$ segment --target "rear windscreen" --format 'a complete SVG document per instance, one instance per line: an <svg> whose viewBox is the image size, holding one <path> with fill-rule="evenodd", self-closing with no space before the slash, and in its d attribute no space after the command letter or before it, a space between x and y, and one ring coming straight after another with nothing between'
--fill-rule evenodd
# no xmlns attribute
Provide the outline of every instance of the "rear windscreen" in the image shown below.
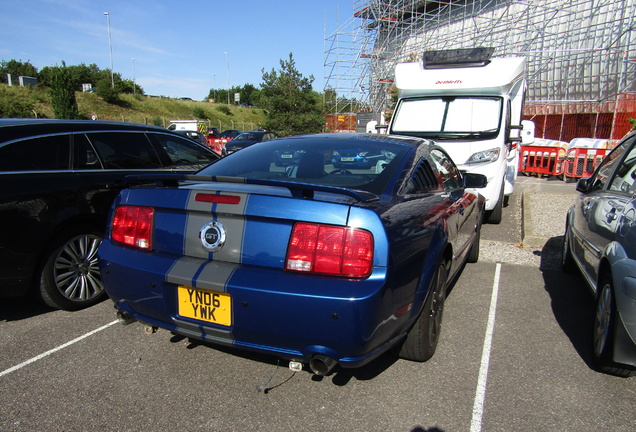
<svg viewBox="0 0 636 432"><path fill-rule="evenodd" d="M259 143L236 152L222 159L199 172L203 175L237 177L287 181L348 188L363 190L378 194L384 191L394 171L410 147L388 140L297 138L292 137Z"/></svg>

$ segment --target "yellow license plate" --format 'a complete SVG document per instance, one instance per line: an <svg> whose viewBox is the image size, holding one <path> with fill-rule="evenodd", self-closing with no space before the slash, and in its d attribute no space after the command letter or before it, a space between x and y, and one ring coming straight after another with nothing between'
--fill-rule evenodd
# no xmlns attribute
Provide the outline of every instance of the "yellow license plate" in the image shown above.
<svg viewBox="0 0 636 432"><path fill-rule="evenodd" d="M178 312L181 316L230 327L232 318L232 309L231 296L225 293L196 289L191 287L183 286L178 286Z"/></svg>

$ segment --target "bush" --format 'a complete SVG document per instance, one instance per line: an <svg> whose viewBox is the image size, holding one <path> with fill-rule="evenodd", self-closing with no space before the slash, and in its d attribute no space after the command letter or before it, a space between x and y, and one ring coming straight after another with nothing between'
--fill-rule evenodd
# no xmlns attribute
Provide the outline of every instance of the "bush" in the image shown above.
<svg viewBox="0 0 636 432"><path fill-rule="evenodd" d="M22 93L14 93L9 91L5 86L0 86L0 118L29 118L34 117L35 100L26 96Z"/></svg>
<svg viewBox="0 0 636 432"><path fill-rule="evenodd" d="M217 108L217 110L226 115L231 116L232 114L231 110L230 110L229 106L225 105L219 105Z"/></svg>
<svg viewBox="0 0 636 432"><path fill-rule="evenodd" d="M195 107L192 112L194 117L200 119L208 120L209 118L207 114L203 108L199 107Z"/></svg>
<svg viewBox="0 0 636 432"><path fill-rule="evenodd" d="M121 102L119 94L116 90L112 88L112 83L110 78L102 78L97 82L96 87L95 93L100 97L106 102L112 104L120 104Z"/></svg>

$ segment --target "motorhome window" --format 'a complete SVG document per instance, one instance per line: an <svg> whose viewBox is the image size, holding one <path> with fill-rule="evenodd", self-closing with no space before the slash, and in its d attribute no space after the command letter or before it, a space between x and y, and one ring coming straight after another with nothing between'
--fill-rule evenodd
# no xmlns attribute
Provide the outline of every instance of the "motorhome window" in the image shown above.
<svg viewBox="0 0 636 432"><path fill-rule="evenodd" d="M497 132L500 126L502 98L475 97L441 97L437 98L403 99L393 121L392 133L401 133L414 132L443 134Z"/></svg>

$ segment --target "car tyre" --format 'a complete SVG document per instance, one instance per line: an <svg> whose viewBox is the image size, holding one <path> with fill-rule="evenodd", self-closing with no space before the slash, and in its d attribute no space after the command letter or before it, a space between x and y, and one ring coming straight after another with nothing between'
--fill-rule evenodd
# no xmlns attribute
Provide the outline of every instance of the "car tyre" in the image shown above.
<svg viewBox="0 0 636 432"><path fill-rule="evenodd" d="M570 230L569 225L566 225L565 234L564 232L563 240L561 258L561 266L564 271L568 273L573 273L576 267L570 246L570 238L571 234Z"/></svg>
<svg viewBox="0 0 636 432"><path fill-rule="evenodd" d="M611 277L607 275L602 280L597 298L594 316L593 335L593 356L596 367L600 371L609 374L624 377L633 376L636 372L634 368L619 364L613 361L612 355L614 348L614 337L616 316L617 312L615 302L613 285Z"/></svg>
<svg viewBox="0 0 636 432"><path fill-rule="evenodd" d="M446 272L445 265L441 264L434 275L424 306L417 320L408 333L399 351L399 356L404 359L413 361L422 362L429 360L435 353L440 334L446 293Z"/></svg>
<svg viewBox="0 0 636 432"><path fill-rule="evenodd" d="M101 232L88 226L80 226L65 231L55 238L46 252L43 264L40 268L38 292L41 299L46 305L63 310L76 310L91 306L104 299L106 295L98 267L97 250L103 238Z"/></svg>
<svg viewBox="0 0 636 432"><path fill-rule="evenodd" d="M504 187L503 183L500 192L497 203L492 210L488 212L487 221L490 224L500 224L502 220L503 213L504 199Z"/></svg>
<svg viewBox="0 0 636 432"><path fill-rule="evenodd" d="M469 263L477 263L479 258L480 248L480 240L481 224L479 224L477 228L475 238L468 254L467 261Z"/></svg>

